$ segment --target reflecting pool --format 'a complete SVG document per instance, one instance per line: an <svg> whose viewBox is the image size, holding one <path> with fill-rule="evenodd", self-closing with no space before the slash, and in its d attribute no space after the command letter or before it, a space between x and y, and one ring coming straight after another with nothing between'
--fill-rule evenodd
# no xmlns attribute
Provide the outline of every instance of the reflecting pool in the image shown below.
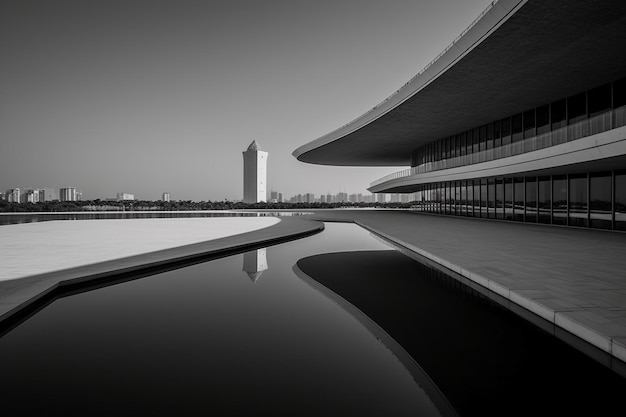
<svg viewBox="0 0 626 417"><path fill-rule="evenodd" d="M537 413L605 412L622 403L621 394L626 391L625 379L458 282L394 250L354 224L327 223L324 232L295 241L142 277L127 277L93 289L86 287L63 293L15 327L4 329L0 342L2 411L7 415L181 415L305 415L370 416L525 415Z"/></svg>

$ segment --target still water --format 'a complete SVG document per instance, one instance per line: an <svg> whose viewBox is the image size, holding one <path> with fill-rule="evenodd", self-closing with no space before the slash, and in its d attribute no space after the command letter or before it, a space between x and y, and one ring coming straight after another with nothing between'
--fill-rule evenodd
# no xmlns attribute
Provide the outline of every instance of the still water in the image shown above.
<svg viewBox="0 0 626 417"><path fill-rule="evenodd" d="M232 211L208 210L204 211L200 210L192 211L130 211L126 212L122 211L110 212L74 212L58 213L54 212L36 213L0 213L0 226L5 225L61 220L86 220L109 219L132 219L155 218L186 218L209 217L249 217L272 216L297 216L310 214L309 212L289 211L248 211L238 210Z"/></svg>
<svg viewBox="0 0 626 417"><path fill-rule="evenodd" d="M287 243L135 279L89 291L62 295L14 328L6 329L0 340L0 393L4 415L177 415L273 415L401 416L571 414L575 411L599 414L621 406L626 386L625 379L495 304L437 272L396 251L354 224L327 223L323 233Z"/></svg>

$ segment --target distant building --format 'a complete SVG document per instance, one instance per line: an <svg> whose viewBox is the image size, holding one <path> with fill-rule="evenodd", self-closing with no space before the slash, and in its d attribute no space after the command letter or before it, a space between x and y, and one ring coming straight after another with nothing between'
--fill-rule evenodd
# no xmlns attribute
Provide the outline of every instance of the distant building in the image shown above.
<svg viewBox="0 0 626 417"><path fill-rule="evenodd" d="M171 201L170 200L170 193L166 192L164 192L162 196L162 201L167 202Z"/></svg>
<svg viewBox="0 0 626 417"><path fill-rule="evenodd" d="M65 187L59 189L59 200L63 202L64 201L76 201L78 200L77 195L77 191L75 187Z"/></svg>
<svg viewBox="0 0 626 417"><path fill-rule="evenodd" d="M267 202L267 192L266 188L267 182L267 165L268 153L261 150L254 140L243 153L244 165L244 196L243 201L247 203Z"/></svg>
<svg viewBox="0 0 626 417"><path fill-rule="evenodd" d="M6 201L9 202L19 203L20 202L20 196L21 192L20 188L14 188L6 191L5 195L6 197Z"/></svg>
<svg viewBox="0 0 626 417"><path fill-rule="evenodd" d="M23 199L24 202L33 203L38 203L40 200L40 190L36 189L28 189L30 190L26 190L24 194Z"/></svg>
<svg viewBox="0 0 626 417"><path fill-rule="evenodd" d="M122 193L117 193L117 200L120 201L131 201L135 199L135 198L134 194L121 192Z"/></svg>
<svg viewBox="0 0 626 417"><path fill-rule="evenodd" d="M37 192L39 192L39 202L43 202L46 201L46 191L45 189L41 189Z"/></svg>

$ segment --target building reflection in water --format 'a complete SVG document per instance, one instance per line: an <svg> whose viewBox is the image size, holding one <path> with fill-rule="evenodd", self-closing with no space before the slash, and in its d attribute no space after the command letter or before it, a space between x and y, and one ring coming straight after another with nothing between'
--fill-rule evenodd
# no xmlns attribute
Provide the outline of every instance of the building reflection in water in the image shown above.
<svg viewBox="0 0 626 417"><path fill-rule="evenodd" d="M268 265L266 255L266 248L262 248L257 250L244 253L243 258L243 271L247 273L252 282L256 282L264 271L268 269Z"/></svg>
<svg viewBox="0 0 626 417"><path fill-rule="evenodd" d="M532 325L485 294L463 283L447 273L429 266L397 251L384 250L328 253L306 257L299 260L293 268L299 278L337 303L356 318L398 358L443 414L494 416L507 415L532 415L538 406L552 414L582 414L597 415L619 406L620 393L626 389L626 379L600 362L564 342L542 328ZM550 390L554 385L577 401L568 401ZM518 398L529 399L519 403Z"/></svg>

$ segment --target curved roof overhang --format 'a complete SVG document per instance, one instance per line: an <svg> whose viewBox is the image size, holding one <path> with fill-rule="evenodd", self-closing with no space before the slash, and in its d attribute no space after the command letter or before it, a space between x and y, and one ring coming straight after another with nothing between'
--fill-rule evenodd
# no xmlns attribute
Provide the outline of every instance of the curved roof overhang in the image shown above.
<svg viewBox="0 0 626 417"><path fill-rule="evenodd" d="M555 0L499 0L480 17L471 28L424 70L382 103L350 123L295 150L292 154L300 161L317 164L347 166L410 166L410 155L413 150L432 141L506 117L595 87L626 75L626 4L623 0L589 1Z"/></svg>

